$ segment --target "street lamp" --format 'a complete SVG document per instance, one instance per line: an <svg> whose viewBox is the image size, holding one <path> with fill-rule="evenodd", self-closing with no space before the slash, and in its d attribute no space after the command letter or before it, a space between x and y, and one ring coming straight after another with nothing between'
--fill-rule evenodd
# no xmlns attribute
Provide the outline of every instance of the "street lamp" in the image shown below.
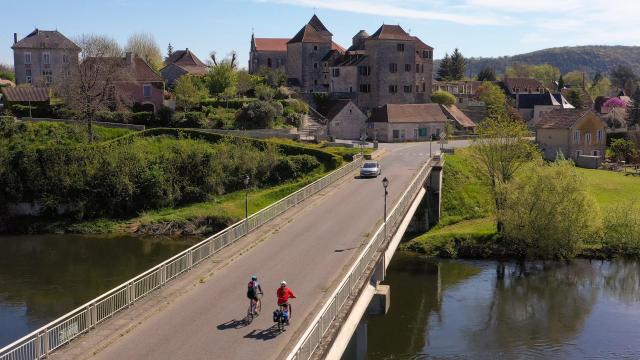
<svg viewBox="0 0 640 360"><path fill-rule="evenodd" d="M384 225L384 238L386 242L387 236L387 197L388 193L387 189L389 182L389 181L385 176L382 181L382 183L384 190L384 219L383 217Z"/></svg>
<svg viewBox="0 0 640 360"><path fill-rule="evenodd" d="M244 179L245 191L245 223L247 231L248 233L248 188L250 180L250 176L247 174Z"/></svg>

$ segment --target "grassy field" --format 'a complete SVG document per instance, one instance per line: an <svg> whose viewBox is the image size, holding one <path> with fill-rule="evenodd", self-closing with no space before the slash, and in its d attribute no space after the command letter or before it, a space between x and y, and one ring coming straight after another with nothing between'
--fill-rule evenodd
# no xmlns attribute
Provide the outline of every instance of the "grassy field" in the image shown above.
<svg viewBox="0 0 640 360"><path fill-rule="evenodd" d="M426 233L416 237L406 244L406 248L433 256L457 256L462 249L466 255L481 256L485 254L492 256L486 246L492 247L491 240L497 238L494 208L492 204L489 187L484 184L477 175L471 163L467 150L461 150L454 155L446 157L442 198L442 214L440 223ZM577 168L578 172L583 178L590 193L601 208L603 214L613 207L627 202L640 203L640 177L609 171ZM590 252L597 246L590 244L585 247L585 252ZM518 176L526 176L526 170ZM459 244L464 244L461 249Z"/></svg>

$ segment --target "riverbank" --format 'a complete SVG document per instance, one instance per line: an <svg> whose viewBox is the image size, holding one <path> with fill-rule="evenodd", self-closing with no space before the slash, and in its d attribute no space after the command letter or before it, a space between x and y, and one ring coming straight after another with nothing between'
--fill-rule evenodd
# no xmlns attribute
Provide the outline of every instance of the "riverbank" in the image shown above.
<svg viewBox="0 0 640 360"><path fill-rule="evenodd" d="M442 215L440 223L429 231L414 237L403 245L405 249L434 257L453 258L506 258L517 257L517 249L512 249L496 230L495 210L492 201L489 187L483 183L474 170L467 149L446 158L442 198ZM595 199L604 217L605 234L579 245L577 257L604 259L619 257L640 257L640 238L632 234L615 234L620 236L606 236L607 232L616 231L616 214L626 211L620 207L626 204L638 204L640 200L640 178L609 171L584 169L577 168L576 170L584 182L587 193ZM527 178L526 168L520 176ZM626 214L633 216L633 211ZM622 227L618 232L626 230Z"/></svg>

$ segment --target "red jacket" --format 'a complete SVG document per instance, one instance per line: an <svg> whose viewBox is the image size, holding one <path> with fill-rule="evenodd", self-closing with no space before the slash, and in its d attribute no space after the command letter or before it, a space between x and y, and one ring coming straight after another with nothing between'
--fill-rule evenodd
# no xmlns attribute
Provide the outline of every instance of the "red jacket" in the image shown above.
<svg viewBox="0 0 640 360"><path fill-rule="evenodd" d="M296 298L296 297L290 288L287 287L283 288L281 287L277 289L277 296L278 300L277 301L278 305L281 305L287 303L289 298Z"/></svg>

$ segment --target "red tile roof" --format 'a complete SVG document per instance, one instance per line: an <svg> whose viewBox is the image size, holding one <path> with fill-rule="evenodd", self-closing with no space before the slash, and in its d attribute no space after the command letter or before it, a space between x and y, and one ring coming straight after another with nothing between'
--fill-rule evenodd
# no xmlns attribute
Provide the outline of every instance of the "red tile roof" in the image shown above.
<svg viewBox="0 0 640 360"><path fill-rule="evenodd" d="M397 25L388 25L384 24L374 34L369 37L369 39L384 40L405 40L410 41L415 39L411 36L403 30L401 26Z"/></svg>
<svg viewBox="0 0 640 360"><path fill-rule="evenodd" d="M444 112L462 128L474 128L478 125L472 120L457 107L454 105L448 106L441 105Z"/></svg>
<svg viewBox="0 0 640 360"><path fill-rule="evenodd" d="M287 42L291 39L285 38L254 38L255 49L256 51L277 52L287 52Z"/></svg>
<svg viewBox="0 0 640 360"><path fill-rule="evenodd" d="M374 122L405 123L431 123L446 122L447 119L440 105L436 104L388 104L378 108L374 108L371 119Z"/></svg>
<svg viewBox="0 0 640 360"><path fill-rule="evenodd" d="M134 81L141 82L162 82L163 80L161 76L154 70L141 58L134 55L131 64L127 64L127 58L113 57L97 57L87 58L84 62L109 62L118 64L123 67L128 67L133 70L131 74Z"/></svg>
<svg viewBox="0 0 640 360"><path fill-rule="evenodd" d="M586 115L590 113L597 117L597 116L593 111L586 109L553 109L553 110L543 115L539 122L534 126L541 129L567 129L573 126Z"/></svg>
<svg viewBox="0 0 640 360"><path fill-rule="evenodd" d="M48 102L50 98L49 88L45 88L26 86L20 86L18 87L4 87L0 88L0 91L8 102Z"/></svg>
<svg viewBox="0 0 640 360"><path fill-rule="evenodd" d="M175 51L172 55L165 60L166 65L173 63L182 66L200 66L205 67L206 65L194 54L188 49L183 50L179 50Z"/></svg>
<svg viewBox="0 0 640 360"><path fill-rule="evenodd" d="M503 81L504 86L507 90L511 92L515 89L519 91L526 91L528 88L532 91L540 91L544 90L544 85L537 80L530 78L509 78L505 77Z"/></svg>

